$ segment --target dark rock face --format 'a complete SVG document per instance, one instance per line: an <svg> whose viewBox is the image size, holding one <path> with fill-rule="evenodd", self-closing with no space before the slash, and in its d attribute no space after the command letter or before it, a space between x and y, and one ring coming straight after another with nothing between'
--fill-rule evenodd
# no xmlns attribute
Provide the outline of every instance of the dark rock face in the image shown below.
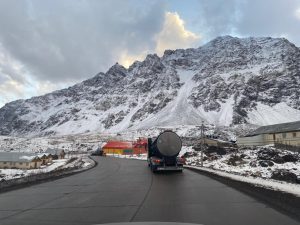
<svg viewBox="0 0 300 225"><path fill-rule="evenodd" d="M221 147L210 146L205 150L205 154L210 154L215 153L219 155L224 155L226 154L226 150L225 149Z"/></svg>
<svg viewBox="0 0 300 225"><path fill-rule="evenodd" d="M283 162L294 162L298 161L298 157L296 155L288 154L283 156L282 155L282 159L285 161Z"/></svg>
<svg viewBox="0 0 300 225"><path fill-rule="evenodd" d="M287 170L281 169L282 170L278 170L274 171L271 177L272 179L284 181L292 183L300 183L300 179L297 176L297 175Z"/></svg>
<svg viewBox="0 0 300 225"><path fill-rule="evenodd" d="M248 164L252 167L257 167L257 162L256 161L252 161Z"/></svg>
<svg viewBox="0 0 300 225"><path fill-rule="evenodd" d="M265 148L261 150L258 153L258 159L263 160L272 160L276 157L277 157L279 153L278 151L274 149Z"/></svg>
<svg viewBox="0 0 300 225"><path fill-rule="evenodd" d="M285 161L282 157L278 156L275 156L273 159L274 162L278 164L282 164L286 162Z"/></svg>
<svg viewBox="0 0 300 225"><path fill-rule="evenodd" d="M116 124L120 123L124 118L126 116L126 112L124 112L123 110L118 113L114 114L109 114L107 118L103 120L104 126L106 128L110 128L110 127L115 125Z"/></svg>
<svg viewBox="0 0 300 225"><path fill-rule="evenodd" d="M204 113L223 113L224 105L230 105L231 111L228 124L234 124L249 123L249 113L257 109L259 104L274 106L279 103L284 103L295 109L300 109L300 50L286 39L278 38L247 38L241 39L228 36L223 36L215 39L205 45L195 49L166 50L163 56L159 57L155 54L147 56L145 60L141 62L136 61L127 69L117 63L105 73L100 73L93 77L74 86L37 97L25 100L20 100L9 103L0 109L0 135L25 135L30 134L43 135L54 134L62 130L66 132L83 132L87 130L103 130L112 129L121 124L124 129L133 126L139 126L146 120L154 117L167 108L172 116L179 120L184 116L188 122L191 118L193 124L201 123L203 119L209 121ZM161 118L157 118L155 125L159 125L159 121L164 119L165 114ZM180 104L184 104L176 110L171 110ZM184 73L191 73L190 78Z"/></svg>
<svg viewBox="0 0 300 225"><path fill-rule="evenodd" d="M245 163L244 161L240 156L236 155L232 155L228 160L227 164L229 165L236 166L240 165L241 164Z"/></svg>
<svg viewBox="0 0 300 225"><path fill-rule="evenodd" d="M275 164L271 161L266 160L262 161L259 161L259 165L262 167L270 167L274 165Z"/></svg>
<svg viewBox="0 0 300 225"><path fill-rule="evenodd" d="M295 87L300 85L299 68L299 64L294 61L300 57L300 53L298 48L284 39L275 40L270 38L251 38L246 41L237 38L228 37L218 38L211 42L206 50L211 50L204 52L206 64L203 64L202 68L195 78L199 83L198 88L192 93L191 98L196 107L203 104L205 111L216 110L220 109L220 102L224 102L232 96L234 96L234 108L233 123L246 123L247 111L252 108L255 108L258 102L272 106L278 103L285 101L292 107L299 109L299 98L300 90ZM242 73L238 70L248 70L251 64L260 65L260 69L255 72L251 71ZM269 58L265 58L261 53L264 50L272 52ZM225 73L226 80L219 75ZM277 63L271 63L271 61L277 61Z"/></svg>
<svg viewBox="0 0 300 225"><path fill-rule="evenodd" d="M258 151L258 157L257 155L258 160L262 160L262 164L266 164L264 162L268 161L272 161L278 164L282 164L288 162L296 162L299 160L299 156L295 153L295 154L288 153L274 149L267 148L263 148L263 149Z"/></svg>

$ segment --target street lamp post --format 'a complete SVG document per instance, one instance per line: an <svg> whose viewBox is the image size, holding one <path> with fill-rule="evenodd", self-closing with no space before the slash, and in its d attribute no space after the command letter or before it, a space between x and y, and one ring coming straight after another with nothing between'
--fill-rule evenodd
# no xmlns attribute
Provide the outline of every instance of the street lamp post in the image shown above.
<svg viewBox="0 0 300 225"><path fill-rule="evenodd" d="M203 167L203 158L204 144L204 123L202 120L201 129L201 167Z"/></svg>

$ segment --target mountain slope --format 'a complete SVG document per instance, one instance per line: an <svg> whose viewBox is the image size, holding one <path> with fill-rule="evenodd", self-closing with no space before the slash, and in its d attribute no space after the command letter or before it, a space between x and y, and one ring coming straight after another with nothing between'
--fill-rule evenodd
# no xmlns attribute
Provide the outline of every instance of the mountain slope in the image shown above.
<svg viewBox="0 0 300 225"><path fill-rule="evenodd" d="M219 125L226 125L248 123L262 125L300 120L300 49L285 39L281 38L245 38L241 39L227 36L217 38L206 44L196 49L167 50L161 58L156 55L148 55L144 61L134 63L127 69L118 64L113 65L106 73L99 73L94 77L68 88L44 95L26 100L20 100L9 103L0 109L0 135L39 135L81 133L91 131L97 131L118 132L128 128L132 129L147 128L155 126L190 125L200 124L202 120Z"/></svg>

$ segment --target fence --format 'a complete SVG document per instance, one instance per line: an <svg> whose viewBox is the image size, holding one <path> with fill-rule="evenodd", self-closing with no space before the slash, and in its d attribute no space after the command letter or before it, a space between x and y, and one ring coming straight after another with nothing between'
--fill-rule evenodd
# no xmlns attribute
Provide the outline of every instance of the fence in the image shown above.
<svg viewBox="0 0 300 225"><path fill-rule="evenodd" d="M276 143L275 141L274 147L278 149L282 149L291 151L300 153L300 146L294 146L280 143Z"/></svg>

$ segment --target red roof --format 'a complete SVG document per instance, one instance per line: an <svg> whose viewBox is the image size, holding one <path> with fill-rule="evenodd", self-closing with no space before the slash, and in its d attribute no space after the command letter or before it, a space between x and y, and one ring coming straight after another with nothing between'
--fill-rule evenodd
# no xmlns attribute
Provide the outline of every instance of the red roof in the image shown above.
<svg viewBox="0 0 300 225"><path fill-rule="evenodd" d="M128 142L114 141L110 141L106 143L103 147L104 148L119 149L132 149L133 145L132 147L132 142Z"/></svg>
<svg viewBox="0 0 300 225"><path fill-rule="evenodd" d="M147 142L148 143L147 139L138 139L137 141L133 143L133 145L135 148L139 148L147 146Z"/></svg>

